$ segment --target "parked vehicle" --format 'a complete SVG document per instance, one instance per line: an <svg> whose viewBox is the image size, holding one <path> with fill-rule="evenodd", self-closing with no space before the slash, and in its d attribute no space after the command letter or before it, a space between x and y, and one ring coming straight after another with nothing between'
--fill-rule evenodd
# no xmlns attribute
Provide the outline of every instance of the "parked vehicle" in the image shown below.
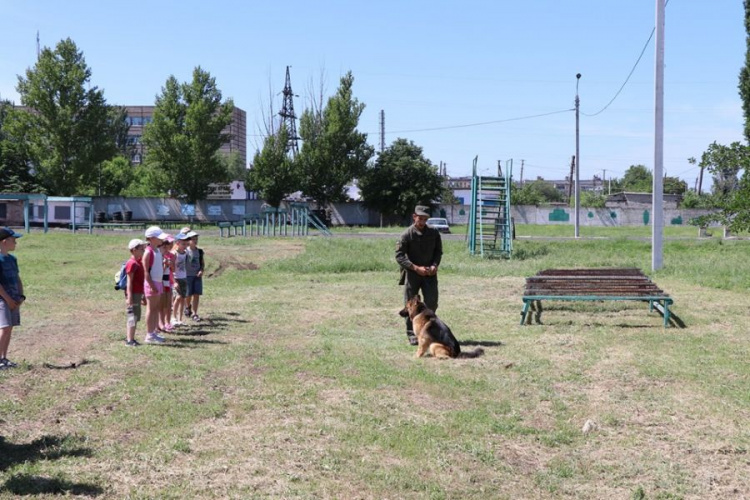
<svg viewBox="0 0 750 500"><path fill-rule="evenodd" d="M450 228L447 219L443 218L431 218L427 220L427 225L443 233L450 233Z"/></svg>

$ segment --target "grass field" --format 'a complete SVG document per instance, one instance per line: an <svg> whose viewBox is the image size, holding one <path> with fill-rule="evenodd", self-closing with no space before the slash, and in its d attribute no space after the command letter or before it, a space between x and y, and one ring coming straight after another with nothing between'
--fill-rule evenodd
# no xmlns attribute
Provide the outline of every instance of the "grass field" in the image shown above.
<svg viewBox="0 0 750 500"><path fill-rule="evenodd" d="M649 499L747 498L750 493L749 455L750 443L750 342L748 335L749 240L683 239L665 242L665 269L650 274L650 244L626 229L604 238L516 241L512 261L482 260L468 255L462 241L447 241L440 275L440 315L467 346L484 345L484 357L462 360L414 359L397 312L403 304L393 257L395 237L351 238L202 238L208 265L201 313L206 320L170 335L165 346L124 347L124 298L111 287L130 235L32 234L19 240L17 254L28 298L11 344L10 358L23 363L17 369L0 373L0 499L21 495L149 498L514 499L520 498ZM523 278L547 267L633 266L642 268L675 299L674 310L687 325L687 329L663 329L661 318L640 303L549 303L541 325L519 327ZM597 423L593 432L581 432L587 419Z"/></svg>

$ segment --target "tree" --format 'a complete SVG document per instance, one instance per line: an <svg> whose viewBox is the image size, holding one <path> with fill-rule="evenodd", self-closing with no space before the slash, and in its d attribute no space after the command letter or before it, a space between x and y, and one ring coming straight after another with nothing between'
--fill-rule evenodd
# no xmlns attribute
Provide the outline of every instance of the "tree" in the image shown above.
<svg viewBox="0 0 750 500"><path fill-rule="evenodd" d="M117 156L99 164L99 168L97 185L82 191L82 194L92 196L98 195L103 196L120 196L136 179L136 171L127 157Z"/></svg>
<svg viewBox="0 0 750 500"><path fill-rule="evenodd" d="M719 197L727 198L733 191L738 190L739 184L738 174L741 169L746 169L750 160L750 150L744 145L739 142L735 142L728 146L719 144L714 141L702 155L699 164L700 168L706 168L713 176L713 181L712 192Z"/></svg>
<svg viewBox="0 0 750 500"><path fill-rule="evenodd" d="M378 211L386 218L395 216L400 219L413 213L414 207L419 204L431 205L433 202L440 201L444 190L443 178L439 173L437 167L424 157L422 148L407 139L399 138L378 156L374 164L366 168L359 178L358 183L364 205Z"/></svg>
<svg viewBox="0 0 750 500"><path fill-rule="evenodd" d="M511 201L512 205L542 205L554 202L561 202L564 196L550 183L540 178L531 182L526 182L519 188L512 186Z"/></svg>
<svg viewBox="0 0 750 500"><path fill-rule="evenodd" d="M252 167L249 172L248 179L250 189L259 192L261 197L272 207L278 207L283 199L289 194L299 189L299 174L291 157L287 154L289 133L283 123L278 132L267 136L264 141L263 149L255 154Z"/></svg>
<svg viewBox="0 0 750 500"><path fill-rule="evenodd" d="M229 180L234 181L238 180L241 181L247 181L248 171L247 167L242 160L239 152L234 151L227 155L220 155L219 158L227 172L227 176Z"/></svg>
<svg viewBox="0 0 750 500"><path fill-rule="evenodd" d="M668 194L683 195L687 191L688 187L686 182L676 177L669 176L665 176L663 180L663 193Z"/></svg>
<svg viewBox="0 0 750 500"><path fill-rule="evenodd" d="M5 192L36 192L38 187L30 171L28 154L25 142L17 140L8 133L9 123L14 119L18 112L13 110L11 103L7 101L0 101L0 185Z"/></svg>
<svg viewBox="0 0 750 500"><path fill-rule="evenodd" d="M593 191L582 191L580 194L580 206L588 208L605 208L606 198L604 194L597 193ZM574 206L574 200L571 200L571 206Z"/></svg>
<svg viewBox="0 0 750 500"><path fill-rule="evenodd" d="M188 202L193 203L206 197L210 183L229 181L226 164L218 157L220 147L231 138L223 130L231 123L234 106L231 99L222 104L222 93L208 72L196 66L191 82L180 84L174 76L170 76L157 99L151 123L145 126L143 141L147 151L145 163L155 173L149 177L157 190L163 192L170 190L186 197Z"/></svg>
<svg viewBox="0 0 750 500"><path fill-rule="evenodd" d="M728 225L731 231L750 230L750 149L745 145L736 141L729 146L719 145L714 141L703 154L701 159L700 166L707 167L714 176L714 186L713 193L721 211L709 217L705 217L702 223L712 220ZM746 42L745 66L741 70L739 77L739 92L743 103L745 139L750 143L750 0L744 0L745 16ZM737 181L738 170L743 170L742 177Z"/></svg>
<svg viewBox="0 0 750 500"><path fill-rule="evenodd" d="M300 153L297 158L302 174L302 189L305 194L315 199L321 207L332 202L346 200L345 187L363 172L369 160L374 155L374 149L366 143L367 135L357 131L358 122L365 106L353 97L352 90L354 78L349 71L340 81L336 94L329 98L324 109L306 109L300 119L300 136L303 141Z"/></svg>
<svg viewBox="0 0 750 500"><path fill-rule="evenodd" d="M623 191L630 192L651 193L653 190L653 179L652 172L643 165L631 165L625 173L621 182L621 184Z"/></svg>
<svg viewBox="0 0 750 500"><path fill-rule="evenodd" d="M686 191L680 203L680 208L691 209L709 209L716 208L716 202L713 195L705 193L699 194L694 191Z"/></svg>
<svg viewBox="0 0 750 500"><path fill-rule="evenodd" d="M10 134L27 143L29 156L33 164L39 183L51 194L70 196L96 185L98 164L111 158L116 154L127 129L122 110L107 105L103 92L96 87L90 85L91 71L74 42L69 38L59 42L54 50L47 48L43 49L34 67L27 70L24 77L19 75L17 89L23 106L28 107L27 112L18 115L18 119L11 122Z"/></svg>
<svg viewBox="0 0 750 500"><path fill-rule="evenodd" d="M738 88L742 102L743 113L745 121L744 126L744 132L745 140L750 144L750 0L744 0L745 18L744 22L746 31L746 45L745 64L740 71Z"/></svg>

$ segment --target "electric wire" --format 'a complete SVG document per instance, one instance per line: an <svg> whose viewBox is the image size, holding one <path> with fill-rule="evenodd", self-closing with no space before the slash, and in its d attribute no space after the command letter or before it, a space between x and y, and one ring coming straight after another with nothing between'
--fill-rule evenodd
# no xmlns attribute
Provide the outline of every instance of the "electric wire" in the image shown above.
<svg viewBox="0 0 750 500"><path fill-rule="evenodd" d="M434 131L481 126L493 124L537 118L574 111L574 108L570 108L541 114L524 116L505 119L473 123L467 124L415 129L390 131L386 132L387 135L401 133Z"/></svg>
<svg viewBox="0 0 750 500"><path fill-rule="evenodd" d="M619 89L614 96L602 109L595 113L591 114L581 112L582 115L590 117L594 117L602 113L615 101L629 81L634 72L641 60L653 37L655 33L655 26L651 32L641 52L627 77ZM670 0L665 1L665 9L668 4Z"/></svg>

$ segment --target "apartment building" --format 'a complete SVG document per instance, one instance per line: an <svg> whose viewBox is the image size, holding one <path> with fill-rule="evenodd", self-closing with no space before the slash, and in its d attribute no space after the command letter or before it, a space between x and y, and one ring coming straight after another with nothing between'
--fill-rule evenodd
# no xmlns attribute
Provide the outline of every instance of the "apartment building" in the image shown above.
<svg viewBox="0 0 750 500"><path fill-rule="evenodd" d="M145 126L152 121L155 106L143 106L125 105L124 107L128 116L127 120L130 126L128 134L128 144L132 146L131 160L132 164L139 164L143 162L145 157L145 149L142 141L142 137ZM247 165L247 154L246 143L247 135L246 112L235 106L232 116L232 121L223 131L231 135L230 140L221 147L220 151L226 154L237 152L241 159L243 165Z"/></svg>

